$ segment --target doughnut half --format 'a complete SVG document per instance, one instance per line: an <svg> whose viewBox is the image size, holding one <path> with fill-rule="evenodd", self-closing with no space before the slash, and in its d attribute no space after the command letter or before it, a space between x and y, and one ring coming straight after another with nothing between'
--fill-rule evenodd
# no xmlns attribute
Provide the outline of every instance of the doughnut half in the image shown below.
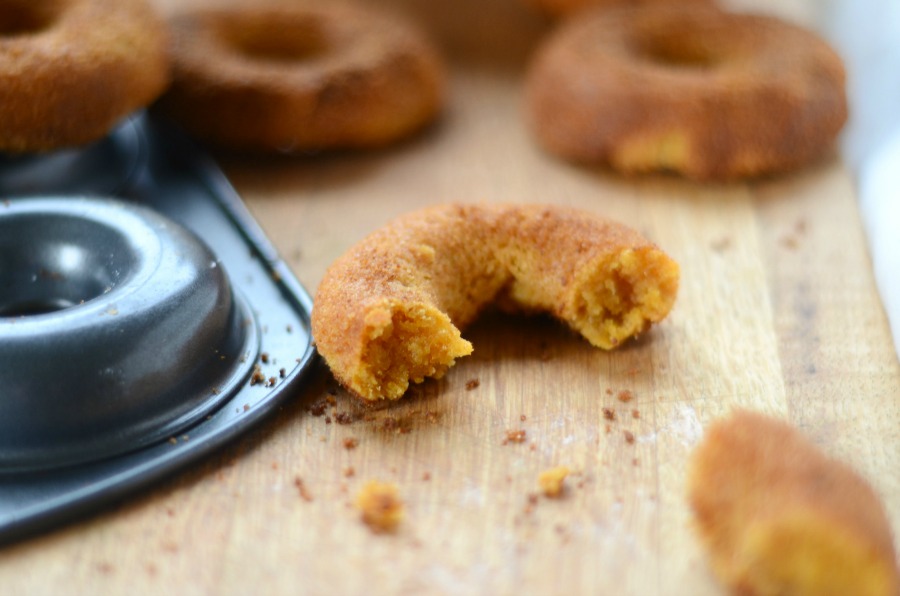
<svg viewBox="0 0 900 596"><path fill-rule="evenodd" d="M860 596L895 596L900 593L900 582L888 519L883 506L870 486L849 466L829 458L787 423L756 413L740 411L728 419L713 424L692 456L688 482L689 500L715 572L737 594L760 595L834 596L852 594Z"/></svg>
<svg viewBox="0 0 900 596"><path fill-rule="evenodd" d="M404 394L410 382L422 382L425 377L441 377L457 358L471 353L472 346L459 332L492 302L510 310L548 313L568 324L597 347L612 349L666 317L676 297L680 267L661 250L632 229L588 213L566 208L535 205L473 205L451 204L432 207L400 217L362 240L331 265L317 290L312 316L312 331L318 349L339 381L365 400L396 399Z"/></svg>

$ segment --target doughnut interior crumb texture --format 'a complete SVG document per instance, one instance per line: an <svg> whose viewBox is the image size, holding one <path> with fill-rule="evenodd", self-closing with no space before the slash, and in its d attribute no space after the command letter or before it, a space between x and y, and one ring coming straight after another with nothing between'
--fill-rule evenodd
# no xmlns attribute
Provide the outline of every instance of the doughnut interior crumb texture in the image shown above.
<svg viewBox="0 0 900 596"><path fill-rule="evenodd" d="M884 508L871 488L851 467L829 458L788 424L756 413L739 411L729 419L712 424L691 459L688 482L689 498L701 536L716 574L736 593L760 595L817 595L897 596L900 584L890 526Z"/></svg>
<svg viewBox="0 0 900 596"><path fill-rule="evenodd" d="M39 2L31 0L6 0L0 7L0 151L12 153L38 152L83 145L103 137L126 115L149 104L161 94L170 81L165 25L145 0L62 0L54 2Z"/></svg>
<svg viewBox="0 0 900 596"><path fill-rule="evenodd" d="M678 4L661 2L650 5L585 11L564 22L537 51L528 73L526 88L527 117L536 138L547 151L577 162L606 164L625 174L665 171L700 180L723 180L751 177L793 170L816 160L829 150L847 118L844 68L839 55L814 33L770 16L731 13L697 3Z"/></svg>
<svg viewBox="0 0 900 596"><path fill-rule="evenodd" d="M358 243L330 266L317 291L311 322L318 350L340 382L366 400L397 399L405 393L410 382L419 383L427 377L441 378L457 358L471 354L473 347L459 332L490 304L511 312L546 312L567 324L599 348L612 349L666 317L674 302L679 282L679 266L657 247L631 229L587 213L560 207L450 204L433 207L401 217Z"/></svg>

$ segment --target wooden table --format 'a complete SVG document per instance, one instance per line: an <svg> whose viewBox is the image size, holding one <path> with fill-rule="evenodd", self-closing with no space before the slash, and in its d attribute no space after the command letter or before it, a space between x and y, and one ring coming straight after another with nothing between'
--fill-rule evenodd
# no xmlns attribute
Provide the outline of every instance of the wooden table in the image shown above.
<svg viewBox="0 0 900 596"><path fill-rule="evenodd" d="M339 389L324 367L277 417L207 461L101 515L0 551L0 594L114 593L245 594L254 593L719 594L692 531L684 493L684 464L707 423L738 405L787 417L827 452L852 464L881 494L896 532L900 529L900 370L872 278L850 173L835 155L796 174L747 184L700 185L669 177L626 179L605 170L571 166L540 152L522 123L520 106L522 73L532 49L551 26L515 0L396 0L390 3L430 27L450 58L451 82L447 110L437 126L401 146L375 153L272 159L222 159L230 178L306 287L313 292L329 263L364 234L407 210L447 201L521 201L572 205L610 216L640 229L681 262L684 281L672 316L639 341L612 353L597 350L550 320L485 316L466 332L476 349L441 381L416 386L401 402L367 410ZM356 491L370 478L396 483L406 504L406 517L396 534L374 534L351 505ZM562 499L538 497L538 473L561 464L574 470ZM812 19L815 3L795 1L776 8L792 19ZM524 443L504 441L511 430L525 430ZM320 417L314 404L334 396ZM627 389L635 398L626 404L616 396Z"/></svg>

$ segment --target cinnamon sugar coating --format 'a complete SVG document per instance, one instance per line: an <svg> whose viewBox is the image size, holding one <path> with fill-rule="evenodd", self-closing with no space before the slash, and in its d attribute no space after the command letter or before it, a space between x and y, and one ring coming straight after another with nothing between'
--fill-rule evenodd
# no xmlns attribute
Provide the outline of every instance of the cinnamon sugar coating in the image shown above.
<svg viewBox="0 0 900 596"><path fill-rule="evenodd" d="M144 0L60 0L52 2L29 0L5 0L0 7L0 151L12 153L40 152L86 144L104 137L126 114L150 104L167 87L169 71L164 23Z"/></svg>
<svg viewBox="0 0 900 596"><path fill-rule="evenodd" d="M709 6L656 4L642 7L584 11L563 24L538 51L528 75L526 105L530 124L538 140L548 151L574 161L606 164L626 174L669 170L697 180L720 180L750 177L796 169L827 153L847 118L844 69L841 59L823 40L811 32L769 16L727 13Z"/></svg>
<svg viewBox="0 0 900 596"><path fill-rule="evenodd" d="M829 458L787 423L756 413L741 411L711 426L692 457L688 481L688 494L700 534L715 572L735 593L753 595L834 595L897 596L900 585L890 527L883 506L870 486L851 467Z"/></svg>
<svg viewBox="0 0 900 596"><path fill-rule="evenodd" d="M243 150L272 151L298 151L373 147L389 144L420 129L435 118L443 102L444 74L442 62L430 42L409 22L370 7L339 2L313 3L290 0L267 0L259 2L187 9L171 17L174 82L161 107L195 136L215 144Z"/></svg>
<svg viewBox="0 0 900 596"><path fill-rule="evenodd" d="M610 350L667 316L677 294L679 267L665 253L632 229L589 213L560 207L450 204L432 207L403 216L368 236L332 264L316 292L311 325L318 350L340 382L366 400L400 398L412 382L441 377L457 358L470 354L473 346L459 334L489 303L508 310L549 313L580 333L595 346Z"/></svg>

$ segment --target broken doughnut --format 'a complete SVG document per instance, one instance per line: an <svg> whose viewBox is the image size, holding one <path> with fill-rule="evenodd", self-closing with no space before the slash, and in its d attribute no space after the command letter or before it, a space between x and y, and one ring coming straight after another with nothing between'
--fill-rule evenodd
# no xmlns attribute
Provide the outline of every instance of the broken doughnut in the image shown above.
<svg viewBox="0 0 900 596"><path fill-rule="evenodd" d="M715 572L736 594L844 595L893 596L900 593L900 585L890 527L884 508L872 488L850 467L827 457L787 423L756 413L741 410L728 419L713 424L692 456L688 482L689 500Z"/></svg>
<svg viewBox="0 0 900 596"><path fill-rule="evenodd" d="M410 383L443 376L455 359L472 353L472 345L459 332L490 303L512 311L545 312L564 322L598 348L612 349L666 317L674 302L679 282L679 267L671 258L633 229L586 212L561 207L451 204L432 207L400 217L362 240L331 265L317 290L312 315L312 330L318 350L340 382L365 400L396 399L404 394Z"/></svg>

